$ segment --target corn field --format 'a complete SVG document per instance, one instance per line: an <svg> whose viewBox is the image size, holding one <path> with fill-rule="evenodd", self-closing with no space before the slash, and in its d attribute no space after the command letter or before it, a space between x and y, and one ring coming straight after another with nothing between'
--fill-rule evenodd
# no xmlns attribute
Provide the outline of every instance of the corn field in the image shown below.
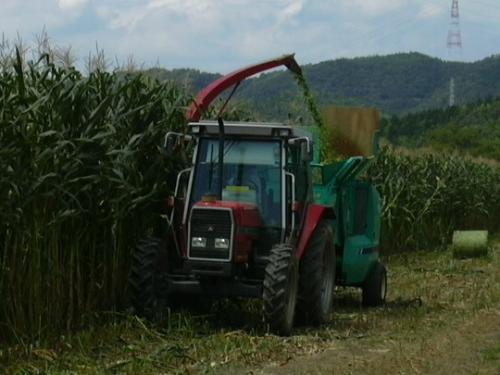
<svg viewBox="0 0 500 375"><path fill-rule="evenodd" d="M430 249L444 246L450 243L453 230L481 229L500 230L500 167L496 164L490 165L457 156L439 155L429 153L406 155L384 148L368 171L368 178L378 189L382 198L382 249L387 252L399 252L418 249Z"/></svg>
<svg viewBox="0 0 500 375"><path fill-rule="evenodd" d="M78 327L92 312L115 308L123 304L130 250L138 238L160 226L163 201L175 182L176 166L181 165L179 157L169 160L164 159L160 145L167 130L184 128L184 111L190 99L171 84L151 81L140 75L132 77L96 71L85 77L74 69L58 68L45 59L35 64L25 64L18 52L12 69L3 71L0 77L0 235L0 338L35 339L53 332Z"/></svg>
<svg viewBox="0 0 500 375"><path fill-rule="evenodd" d="M177 171L184 163L182 154L168 160L162 156L161 145L165 131L184 129L184 110L191 99L174 85L149 80L141 75L129 76L96 71L84 76L73 68L57 68L46 57L35 64L25 64L18 52L11 69L4 69L0 74L0 290L0 342L10 338L20 341L47 337L51 334L81 327L92 313L123 308L126 302L125 288L131 250L139 237L162 228L163 200L171 191ZM383 199L383 250L398 251L435 247L447 243L454 228L500 228L500 172L498 168L454 157L426 155L404 156L385 149L368 170L368 176L377 186Z"/></svg>

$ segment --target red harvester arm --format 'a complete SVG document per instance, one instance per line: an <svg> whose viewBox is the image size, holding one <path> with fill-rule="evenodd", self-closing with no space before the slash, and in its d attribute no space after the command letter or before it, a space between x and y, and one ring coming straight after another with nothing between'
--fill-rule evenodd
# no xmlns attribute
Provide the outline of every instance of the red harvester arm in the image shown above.
<svg viewBox="0 0 500 375"><path fill-rule="evenodd" d="M283 65L296 74L301 75L301 68L295 60L294 57L294 53L289 55L286 55L246 67L232 72L218 79L207 86L198 94L195 101L188 110L186 116L189 122L195 122L199 121L203 113L217 96L228 88L239 83L249 77L258 73Z"/></svg>

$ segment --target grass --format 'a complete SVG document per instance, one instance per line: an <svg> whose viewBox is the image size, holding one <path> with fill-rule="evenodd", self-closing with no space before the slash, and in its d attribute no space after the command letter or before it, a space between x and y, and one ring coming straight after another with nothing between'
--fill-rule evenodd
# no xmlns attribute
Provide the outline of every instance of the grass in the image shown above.
<svg viewBox="0 0 500 375"><path fill-rule="evenodd" d="M489 361L500 361L500 345L496 346L496 347L483 351L484 358Z"/></svg>
<svg viewBox="0 0 500 375"><path fill-rule="evenodd" d="M386 261L389 270L390 292L386 306L378 309L361 309L359 291L352 289L340 290L336 299L336 310L333 323L319 328L299 327L291 338L283 338L268 334L260 321L259 302L219 302L206 315L198 315L184 311L171 312L160 322L154 325L129 315L115 316L108 324L98 325L69 337L62 336L48 346L19 346L1 349L0 370L6 373L46 373L53 374L78 373L86 374L113 373L231 373L273 365L277 370L302 355L319 355L326 351L352 347L356 350L366 350L366 357L386 355L388 351L394 352L398 345L412 345L396 357L402 361L406 355L414 366L424 366L421 356L433 356L430 341L447 343L455 327L465 327L477 317L500 307L500 250L497 246L489 257L483 259L453 260L450 252L420 252L387 257ZM481 361L498 361L500 354L499 345L483 348Z"/></svg>

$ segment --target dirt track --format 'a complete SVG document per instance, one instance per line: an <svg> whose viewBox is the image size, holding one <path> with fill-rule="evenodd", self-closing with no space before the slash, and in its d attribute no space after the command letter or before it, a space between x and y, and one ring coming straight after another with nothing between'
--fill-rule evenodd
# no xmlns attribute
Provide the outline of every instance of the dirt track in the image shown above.
<svg viewBox="0 0 500 375"><path fill-rule="evenodd" d="M427 259L417 266L408 263L408 274L393 275L393 283L397 293L408 296L413 284L414 296L422 296L423 311L396 308L400 296L388 301L389 308L377 315L379 319L387 321L362 329L358 339L349 337L331 342L323 351L307 356L300 356L281 363L274 363L248 373L259 374L468 374L500 374L500 244L497 240L488 260L469 260L463 262L443 259L439 262Z"/></svg>
<svg viewBox="0 0 500 375"><path fill-rule="evenodd" d="M296 358L285 364L269 366L256 373L263 374L455 374L500 374L500 314L500 309L479 314L472 321L466 320L444 327L429 335L409 336L400 340L388 338L377 344L365 339L336 343L323 352L312 356ZM498 358L485 359L491 351L491 356Z"/></svg>

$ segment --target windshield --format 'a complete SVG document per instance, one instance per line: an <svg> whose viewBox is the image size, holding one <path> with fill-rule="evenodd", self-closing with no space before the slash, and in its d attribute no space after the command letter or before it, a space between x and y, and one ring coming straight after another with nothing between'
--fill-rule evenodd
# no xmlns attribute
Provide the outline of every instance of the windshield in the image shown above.
<svg viewBox="0 0 500 375"><path fill-rule="evenodd" d="M255 141L226 139L224 145L224 161L222 185L222 200L242 202L253 204L259 209L263 221L266 226L281 226L281 146L280 141ZM200 201L203 195L217 195L219 191L218 161L219 139L201 139L198 151L197 161L190 203Z"/></svg>

